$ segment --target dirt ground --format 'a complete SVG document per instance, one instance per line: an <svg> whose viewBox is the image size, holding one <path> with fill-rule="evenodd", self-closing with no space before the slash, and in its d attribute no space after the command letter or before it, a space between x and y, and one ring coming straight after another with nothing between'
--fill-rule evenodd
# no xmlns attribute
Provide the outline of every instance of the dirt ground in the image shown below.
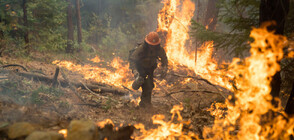
<svg viewBox="0 0 294 140"><path fill-rule="evenodd" d="M143 123L147 129L156 127L152 122L152 116L156 114L165 114L167 122L171 117L170 111L174 105L182 103L184 109L181 113L184 120L191 120L192 131L200 135L204 126L211 126L213 123L213 117L206 111L213 102L224 102L223 94L227 95L226 91L221 91L221 94L217 94L218 91L212 86L202 81L191 80L184 84L178 81L183 81L184 78L168 75L167 80L173 81L173 86L159 85L165 88L166 92L156 85L152 99L153 108L143 109L136 106L130 100L131 98L127 95L123 96L110 93L94 94L86 90L80 89L76 89L80 96L88 103L96 104L96 106L91 106L80 100L76 95L72 89L59 87L56 90L51 88L51 85L45 85L40 82L33 82L32 80L17 76L12 73L4 75L0 73L0 78L5 77L0 80L0 109L0 122L6 122L11 123L24 121L36 124L41 128L45 130L52 130L57 131L61 129L66 128L71 120L80 119L88 119L97 122L107 119L111 119L116 126ZM30 59L19 59L9 57L5 57L0 58L1 65L10 64L20 64L29 70L46 76L53 77L56 66L50 63L55 59L49 56L40 54L36 54L36 58ZM77 73L69 71L65 71L71 81L80 80L87 83L83 76ZM28 91L16 96L10 94L17 94L13 92L6 93L5 86L11 86L12 82L18 91ZM215 93L199 92L195 92L205 90L212 91ZM21 72L21 69L13 66L11 69L17 69ZM167 92L174 93L166 97ZM33 98L35 94L39 95L37 99ZM54 92L54 94L46 94L49 88L49 93ZM60 95L54 95L59 92L63 93ZM17 101L20 97L23 101ZM63 79L60 75L59 79ZM140 96L138 93L136 96ZM39 88L44 86L44 88Z"/></svg>

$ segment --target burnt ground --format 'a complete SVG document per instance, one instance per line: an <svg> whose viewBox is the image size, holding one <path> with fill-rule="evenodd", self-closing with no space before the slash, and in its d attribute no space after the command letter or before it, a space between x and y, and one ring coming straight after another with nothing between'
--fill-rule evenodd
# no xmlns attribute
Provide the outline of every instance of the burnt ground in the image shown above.
<svg viewBox="0 0 294 140"><path fill-rule="evenodd" d="M224 98L219 93L195 92L193 91L206 90L210 91L218 92L214 87L202 81L196 81L192 79L186 83L182 83L186 78L168 75L166 80L174 85L169 87L162 84L164 90L157 85L152 98L153 107L148 109L137 108L131 101L128 95L123 96L111 93L94 94L85 89L75 89L86 102L81 101L71 88L54 87L40 82L35 82L29 79L18 76L12 72L8 74L2 74L0 68L0 123L10 123L26 121L38 125L40 129L57 131L67 127L70 121L76 119L88 119L97 122L107 119L111 119L116 126L122 125L143 123L147 129L157 127L152 124L151 117L156 114L165 114L167 122L171 117L170 111L174 105L178 105L181 101L185 109L181 113L185 121L190 119L193 132L200 134L204 126L211 126L213 123L213 117L206 110L214 102L223 102ZM20 64L29 70L46 76L53 77L56 66L50 63L54 60L52 56L41 54L37 54L32 58L21 59L19 58L13 58L6 56L0 58L1 65L10 64ZM77 73L65 70L65 72L68 76L70 81L75 81L80 80L87 83L83 76ZM10 69L22 71L19 67L11 67ZM167 93L174 93L170 96L166 96ZM86 103L96 104L92 106ZM77 63L78 60L71 60ZM58 79L63 79L60 75ZM224 91L222 94L226 94Z"/></svg>

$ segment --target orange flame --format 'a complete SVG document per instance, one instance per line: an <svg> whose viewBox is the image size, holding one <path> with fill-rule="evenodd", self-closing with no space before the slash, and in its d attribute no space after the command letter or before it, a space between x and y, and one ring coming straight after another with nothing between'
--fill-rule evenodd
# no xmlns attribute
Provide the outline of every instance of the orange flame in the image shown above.
<svg viewBox="0 0 294 140"><path fill-rule="evenodd" d="M93 62L98 63L103 61L97 56L95 58L91 59L89 59Z"/></svg>
<svg viewBox="0 0 294 140"><path fill-rule="evenodd" d="M158 16L158 27L157 32L163 32L167 33L166 40L165 49L169 60L169 64L174 68L178 68L177 65L182 65L187 67L192 70L197 74L201 76L215 84L225 87L229 89L233 89L229 81L230 78L233 78L233 76L224 71L217 70L218 66L216 62L212 57L213 47L213 42L207 42L202 45L199 52L197 54L197 64L195 61L195 52L188 52L185 47L186 45L186 41L189 40L189 30L190 22L193 16L195 8L195 4L190 0L182 0L184 1L176 0L163 0L164 6ZM224 73L227 73L225 76Z"/></svg>
<svg viewBox="0 0 294 140"><path fill-rule="evenodd" d="M97 81L98 82L120 87L122 86L131 87L131 81L130 77L133 77L131 76L131 72L129 69L129 65L124 63L120 58L114 58L110 65L109 65L111 68L108 69L107 68L99 67L88 65L84 65L74 64L73 62L67 61L62 61L56 60L52 63L59 66L67 68L67 69L72 71L76 71L84 75L86 80L87 79L92 79ZM91 60L94 62L99 62L102 60L97 56ZM114 69L115 70L110 70L112 69Z"/></svg>
<svg viewBox="0 0 294 140"><path fill-rule="evenodd" d="M180 114L180 111L183 110L183 106L181 105L175 105L171 111L169 112L172 113L172 117L170 121L166 122L164 120L165 116L161 115L155 115L152 117L153 123L154 124L156 124L161 125L156 129L151 129L147 131L144 126L143 124L137 124L134 126L138 129L140 129L140 132L143 134L139 136L135 136L135 139L138 140L163 140L165 139L172 140L177 138L182 139L191 139L192 137L196 137L196 135L195 134L190 132L191 133L186 134L182 131L184 124L189 124L189 122L184 122ZM177 115L179 123L173 123L173 122L175 115Z"/></svg>
<svg viewBox="0 0 294 140"><path fill-rule="evenodd" d="M66 139L67 135L67 129L62 129L57 132L60 134L62 134Z"/></svg>
<svg viewBox="0 0 294 140"><path fill-rule="evenodd" d="M276 72L280 70L280 66L277 62L281 60L283 56L282 48L288 40L284 37L275 35L271 32L268 32L265 27L258 29L253 29L250 36L256 40L251 44L252 47L250 51L252 55L241 62L240 59L234 59L230 67L230 71L222 71L217 69L217 64L211 57L213 49L213 42L207 42L203 44L197 56L197 64L195 61L195 53L190 53L184 48L187 40L189 39L188 28L195 9L194 3L190 0L164 0L164 7L159 14L158 21L158 27L157 31L167 32L166 45L165 47L170 64L174 69L179 65L183 65L194 71L197 74L207 79L213 83L220 85L229 89L234 89L228 80L235 78L235 85L237 89L235 93L235 103L233 104L227 101L225 105L218 104L215 109L220 109L227 106L227 111L221 117L219 112L215 112L216 117L213 128L205 128L203 134L206 139L219 139L230 140L234 139L243 140L287 139L289 135L293 135L294 123L294 118L289 118L282 110L281 106L276 107L271 104L270 87L271 78ZM144 125L140 123L134 126L141 131L142 135L134 137L137 139L176 139L176 137L180 139L193 139L190 137L198 138L192 133L187 133L182 132L183 125L189 123L183 121L180 112L183 108L182 106L176 106L171 110L172 116L171 121L165 122L163 115L156 115L152 117L153 123L159 125L158 129L145 130ZM87 71L92 74L84 74L86 78L90 78L97 79L101 78L101 74L109 74L108 69L104 68L97 68L89 66L84 66L76 65L66 62L67 63L57 62L66 68L69 64L69 69L81 72ZM106 83L120 86L124 83L121 79L120 75L110 74L112 79ZM111 64L119 73L120 68L123 69L127 68L116 63L121 61L118 59ZM269 112L273 112L277 114L283 114L276 117L265 118ZM116 77L120 83L116 84L111 83L116 80L112 77ZM179 123L174 123L174 116L177 116ZM107 75L101 79L108 79ZM268 119L265 123L264 119Z"/></svg>
<svg viewBox="0 0 294 140"><path fill-rule="evenodd" d="M218 103L212 103L210 108L206 110L209 111L211 115L216 117L217 118L221 118L225 116L225 109L227 108L226 104Z"/></svg>
<svg viewBox="0 0 294 140"><path fill-rule="evenodd" d="M111 124L113 126L114 126L114 122L113 124L112 120L108 119L103 120L105 121L97 122L96 124L98 127L103 128L106 126L104 125Z"/></svg>
<svg viewBox="0 0 294 140"><path fill-rule="evenodd" d="M236 86L238 90L235 93L236 100L234 105L227 101L226 103L228 111L225 118L216 118L214 126L211 128L206 128L203 135L210 139L229 139L248 140L283 139L289 139L289 136L294 134L293 130L294 128L294 118L285 118L287 117L282 110L281 106L276 107L272 105L271 100L272 98L270 94L271 88L270 87L271 78L276 72L280 70L280 67L278 63L283 57L283 48L287 40L286 38L267 31L266 27L257 29L253 29L250 36L256 40L251 45L251 56L245 59L242 64L239 64L240 60L236 58L230 66L236 78ZM268 117L270 112L275 112L280 114L284 114L285 117L280 116L266 118L266 113Z"/></svg>
<svg viewBox="0 0 294 140"><path fill-rule="evenodd" d="M97 82L115 86L121 88L124 86L130 89L131 89L132 81L132 77L133 77L130 69L129 68L129 64L128 64L119 58L118 57L113 59L111 63L106 67L97 66L85 65L74 64L73 62L69 61L64 61L56 60L52 62L52 63L65 68L69 70L79 72L77 73L83 74L85 79L91 79L97 81ZM90 60L95 63L104 62L97 55L95 58L94 58ZM140 99L141 98L136 98L138 99L131 99L131 102L135 104L136 106L139 105Z"/></svg>

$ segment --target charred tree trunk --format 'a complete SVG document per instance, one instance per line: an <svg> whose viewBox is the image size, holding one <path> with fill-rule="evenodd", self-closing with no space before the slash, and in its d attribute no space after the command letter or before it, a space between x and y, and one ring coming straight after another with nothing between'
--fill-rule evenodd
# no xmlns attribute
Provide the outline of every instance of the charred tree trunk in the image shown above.
<svg viewBox="0 0 294 140"><path fill-rule="evenodd" d="M28 27L27 12L27 0L23 0L23 6L22 4L23 8L23 24L25 28L24 32L24 36L25 46L26 44L25 49L29 49L29 36Z"/></svg>
<svg viewBox="0 0 294 140"><path fill-rule="evenodd" d="M293 82L291 94L288 100L287 104L285 108L285 112L289 115L294 115L294 84Z"/></svg>
<svg viewBox="0 0 294 140"><path fill-rule="evenodd" d="M292 92L291 90L290 96L287 103L285 108L285 112L290 116L294 116L294 82L292 86ZM289 137L291 138L289 139L294 140L294 136L293 135Z"/></svg>
<svg viewBox="0 0 294 140"><path fill-rule="evenodd" d="M270 30L274 30L276 34L278 34L283 35L284 31L285 22L289 9L290 0L261 0L260 7L260 22L259 20L260 25L266 22L270 21L270 22L274 21L275 23L276 24L269 27L267 28ZM272 88L270 95L271 94L273 98L279 97L281 83L281 79L280 72L277 72L273 77L271 84L271 88ZM274 99L273 101L273 104L277 105L277 101L276 103Z"/></svg>
<svg viewBox="0 0 294 140"><path fill-rule="evenodd" d="M79 45L82 41L82 29L81 22L80 7L80 0L76 0L76 9L77 23L77 29L78 41Z"/></svg>
<svg viewBox="0 0 294 140"><path fill-rule="evenodd" d="M275 33L278 34L283 35L284 33L284 28L287 15L289 11L290 0L261 0L260 7L260 24L261 24L268 21L273 21L277 24L270 27L269 26L269 30L275 30Z"/></svg>
<svg viewBox="0 0 294 140"><path fill-rule="evenodd" d="M74 42L74 32L72 18L72 5L71 0L67 0L68 4L67 13L67 24L68 28L67 26L68 30L67 45L66 52L69 53L73 52L73 46L72 46Z"/></svg>
<svg viewBox="0 0 294 140"><path fill-rule="evenodd" d="M218 12L219 14L219 9L216 5L218 1L219 0L209 0L208 3L206 11L205 21L204 22L205 26L208 26L208 29L213 30L215 30L217 22Z"/></svg>

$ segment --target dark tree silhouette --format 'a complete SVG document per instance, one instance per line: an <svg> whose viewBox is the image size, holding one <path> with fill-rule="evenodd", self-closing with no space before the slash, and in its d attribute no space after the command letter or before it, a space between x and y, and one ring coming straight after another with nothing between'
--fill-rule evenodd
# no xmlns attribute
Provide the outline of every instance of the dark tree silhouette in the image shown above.
<svg viewBox="0 0 294 140"><path fill-rule="evenodd" d="M67 0L68 4L67 13L67 24L68 32L67 45L66 52L69 53L73 52L73 48L72 47L74 40L74 32L72 18L72 5L71 0Z"/></svg>
<svg viewBox="0 0 294 140"><path fill-rule="evenodd" d="M217 22L218 12L219 14L219 9L216 5L218 0L209 0L208 3L206 11L205 21L204 22L205 26L208 26L208 29L213 30L215 30Z"/></svg>
<svg viewBox="0 0 294 140"><path fill-rule="evenodd" d="M286 18L289 11L290 0L261 0L260 7L260 24L267 21L273 21L276 23L268 28L270 29L268 30L274 30L276 34L284 35L284 30ZM281 79L280 72L277 72L273 77L271 84L271 89L272 87L271 94L274 97L279 97L281 83ZM286 113L291 114L293 114L294 105L293 101L293 90L292 88L291 96L292 98L289 99L286 108ZM274 105L275 104L277 103L273 101Z"/></svg>
<svg viewBox="0 0 294 140"><path fill-rule="evenodd" d="M28 26L27 11L27 0L23 0L23 6L22 4L23 10L23 24L25 28L24 31L24 39L26 46L25 48L28 49L29 47L29 37Z"/></svg>
<svg viewBox="0 0 294 140"><path fill-rule="evenodd" d="M80 44L82 41L82 28L81 21L80 6L80 0L76 0L76 10L77 24L77 29L78 43Z"/></svg>

